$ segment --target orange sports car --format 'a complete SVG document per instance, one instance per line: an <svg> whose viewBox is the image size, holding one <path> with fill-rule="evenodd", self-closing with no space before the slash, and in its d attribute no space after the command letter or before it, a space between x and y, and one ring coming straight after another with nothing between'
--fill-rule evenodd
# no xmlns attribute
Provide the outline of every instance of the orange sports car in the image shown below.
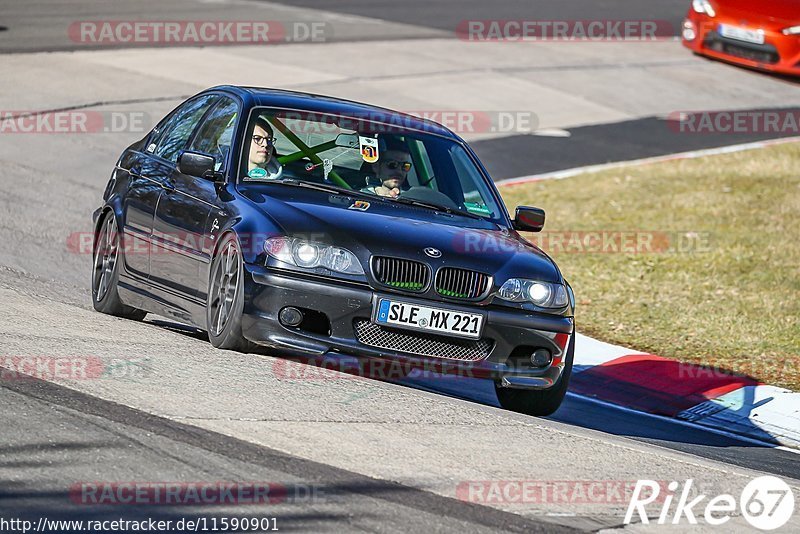
<svg viewBox="0 0 800 534"><path fill-rule="evenodd" d="M693 0L682 29L683 44L697 54L771 72L800 76L800 0Z"/></svg>

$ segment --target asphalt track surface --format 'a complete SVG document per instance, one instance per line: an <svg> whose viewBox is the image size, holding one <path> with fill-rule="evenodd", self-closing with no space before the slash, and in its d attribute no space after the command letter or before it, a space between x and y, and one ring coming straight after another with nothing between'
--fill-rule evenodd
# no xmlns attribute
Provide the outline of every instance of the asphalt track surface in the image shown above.
<svg viewBox="0 0 800 534"><path fill-rule="evenodd" d="M0 264L0 355L137 355L145 359L150 373L140 382L125 380L68 381L0 380L0 517L125 518L155 517L276 516L281 530L395 532L418 530L445 532L594 530L621 526L620 505L606 509L580 503L569 506L482 506L456 499L452 488L461 479L609 480L693 478L725 490L762 473L776 474L797 488L800 483L800 457L792 452L570 396L553 418L537 419L498 410L490 384L347 380L309 384L276 379L270 373L280 360L270 355L242 355L212 349L200 332L151 316L142 324L105 317L92 312L87 286L90 259L67 254L57 227L81 228L95 207L120 141L50 138L43 150L42 140L12 140L0 150L3 160L0 226L5 245ZM548 2L463 3L287 2L284 17L339 20L341 40L411 39L442 35L466 18L530 18L534 5L536 18L661 18L679 23L686 2ZM516 136L474 142L496 180L589 164L751 141L757 138L675 137L662 119L655 118L566 128L571 137ZM325 499L264 507L240 506L221 508L74 505L67 490L78 481L131 481L270 481L318 488ZM253 13L255 2L150 2L135 4L84 2L0 3L0 51L74 49L59 29L75 19L123 18L150 9L151 18L207 18L224 14L231 19ZM359 16L389 21L376 27L360 23Z"/></svg>

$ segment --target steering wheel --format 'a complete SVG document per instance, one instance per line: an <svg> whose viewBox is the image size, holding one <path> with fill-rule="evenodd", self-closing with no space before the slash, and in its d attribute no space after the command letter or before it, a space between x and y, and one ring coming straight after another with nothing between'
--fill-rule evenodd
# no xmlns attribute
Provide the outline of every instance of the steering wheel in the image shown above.
<svg viewBox="0 0 800 534"><path fill-rule="evenodd" d="M450 197L443 193L423 186L415 186L405 191L401 191L400 196L404 198L409 198L413 200L417 200L455 209L461 209Z"/></svg>

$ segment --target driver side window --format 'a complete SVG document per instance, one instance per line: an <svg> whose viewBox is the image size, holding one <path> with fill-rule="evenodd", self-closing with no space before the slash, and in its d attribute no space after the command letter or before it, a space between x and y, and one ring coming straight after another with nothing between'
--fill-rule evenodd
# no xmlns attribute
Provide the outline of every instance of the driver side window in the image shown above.
<svg viewBox="0 0 800 534"><path fill-rule="evenodd" d="M223 169L230 153L234 132L239 114L238 104L230 98L222 97L215 107L208 115L191 145L190 150L210 155L215 158L215 171Z"/></svg>
<svg viewBox="0 0 800 534"><path fill-rule="evenodd" d="M214 95L206 95L186 103L173 114L164 127L154 154L172 162L177 162L178 155L186 146L192 133L205 113L218 97Z"/></svg>

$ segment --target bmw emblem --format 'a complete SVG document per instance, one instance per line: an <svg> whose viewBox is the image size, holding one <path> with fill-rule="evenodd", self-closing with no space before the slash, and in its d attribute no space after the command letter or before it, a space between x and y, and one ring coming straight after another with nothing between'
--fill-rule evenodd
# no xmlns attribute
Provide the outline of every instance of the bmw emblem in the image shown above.
<svg viewBox="0 0 800 534"><path fill-rule="evenodd" d="M432 258L438 258L442 255L441 251L435 248L431 247L426 247L424 251L426 255Z"/></svg>

